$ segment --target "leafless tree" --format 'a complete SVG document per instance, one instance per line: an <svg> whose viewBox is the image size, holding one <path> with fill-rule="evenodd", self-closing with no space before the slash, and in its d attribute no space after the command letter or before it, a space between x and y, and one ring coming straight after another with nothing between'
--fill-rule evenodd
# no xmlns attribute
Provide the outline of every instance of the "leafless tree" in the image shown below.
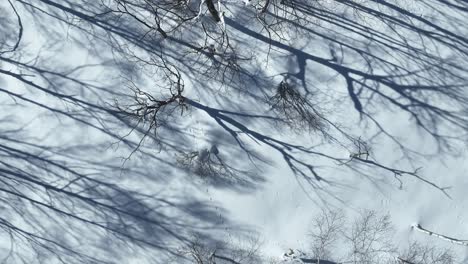
<svg viewBox="0 0 468 264"><path fill-rule="evenodd" d="M389 215L380 216L374 211L367 211L362 213L354 222L349 233L345 237L350 246L349 259L353 261L352 263L387 263L388 259L396 250L393 245L392 236L392 228Z"/></svg>
<svg viewBox="0 0 468 264"><path fill-rule="evenodd" d="M180 250L181 253L187 257L190 263L203 264L241 264L256 263L261 262L259 248L260 244L258 239L251 238L240 243L231 239L220 244L208 245L204 240L199 237L195 237L189 244Z"/></svg>
<svg viewBox="0 0 468 264"><path fill-rule="evenodd" d="M408 248L397 257L397 263L406 264L452 264L457 263L453 254L453 252L447 249L435 247L436 246L423 245L416 242L412 242Z"/></svg>
<svg viewBox="0 0 468 264"><path fill-rule="evenodd" d="M210 149L204 148L200 150L187 153L181 153L178 158L178 162L183 166L190 168L192 168L195 173L203 177L234 177L234 170L224 163L219 155L219 151L216 145L213 145Z"/></svg>
<svg viewBox="0 0 468 264"><path fill-rule="evenodd" d="M427 264L431 263L446 264L459 263L453 252L448 249L436 246L425 245L415 241L411 242L408 246L402 247L397 246L393 236L393 228L389 215L383 215L379 214L375 211L361 211L359 215L353 219L346 219L341 211L326 209L314 218L311 228L311 240L312 248L310 257L303 256L298 259L307 260L303 263L324 263L328 264L361 263L408 264Z"/></svg>
<svg viewBox="0 0 468 264"><path fill-rule="evenodd" d="M319 113L304 96L298 91L298 87L293 83L287 77L279 83L275 95L270 98L271 107L291 129L301 132L305 130L309 132L320 131L326 131L325 122Z"/></svg>
<svg viewBox="0 0 468 264"><path fill-rule="evenodd" d="M334 253L335 249L340 246L339 244L342 237L345 226L345 220L344 216L341 212L337 211L326 210L322 210L321 214L315 217L312 224L312 229L310 234L312 246L312 251L313 255L318 261L323 260L332 260L336 257Z"/></svg>

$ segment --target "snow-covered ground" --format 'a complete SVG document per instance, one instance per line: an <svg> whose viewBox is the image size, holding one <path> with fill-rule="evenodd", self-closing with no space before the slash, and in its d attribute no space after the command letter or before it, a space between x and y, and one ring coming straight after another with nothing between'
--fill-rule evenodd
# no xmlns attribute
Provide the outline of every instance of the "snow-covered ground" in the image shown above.
<svg viewBox="0 0 468 264"><path fill-rule="evenodd" d="M340 212L346 220L344 231L365 211L390 216L393 228L391 234L394 245L403 249L414 241L452 250L460 263L468 263L468 246L452 243L437 234L468 241L468 129L468 45L466 27L468 5L460 1L423 0L421 4L403 5L414 17L396 8L389 11L385 1L321 1L322 7L306 7L314 1L294 2L309 24L301 20L275 25L272 16L264 20L254 16L266 1L221 1L215 7L222 12L220 23L215 23L203 1L188 1L200 14L176 29L177 19L162 25L170 37L163 39L157 29L145 29L136 19L105 9L104 5L124 12L126 7L136 12L139 6L125 5L125 1L39 1L19 0L1 2L0 35L0 50L6 51L14 47L21 24L21 40L15 52L0 52L0 257L7 263L35 263L80 263L103 260L113 263L181 263L193 257L193 241L206 244L207 256L229 263L223 255L231 249L246 263L297 261L315 263L311 236L315 219L328 211ZM310 131L301 123L283 123L275 119L287 117L267 103L282 81L297 88L326 119L323 131ZM165 100L176 92L171 79L185 86L182 95L172 105L183 104L184 109L167 107L159 113L161 126L154 135L150 108L135 110L134 102L145 104L155 98ZM383 24L375 14L378 10L395 18L394 24ZM437 32L414 36L401 25ZM367 42L363 32L375 29L374 42ZM224 40L206 38L203 29L215 36L229 36ZM338 248L334 259L346 255L347 248ZM145 115L140 119L123 115L126 111ZM399 66L412 72L411 78L401 75ZM413 49L396 49L406 40ZM354 80L356 90L351 92L347 77ZM437 65L431 56L438 56L446 65ZM417 231L417 224L433 233ZM293 14L275 13L291 20ZM254 248L262 260L249 253ZM175 66L162 65L161 58ZM263 22L273 26L262 29ZM151 17L150 11L139 15ZM354 9L346 3L356 3Z"/></svg>

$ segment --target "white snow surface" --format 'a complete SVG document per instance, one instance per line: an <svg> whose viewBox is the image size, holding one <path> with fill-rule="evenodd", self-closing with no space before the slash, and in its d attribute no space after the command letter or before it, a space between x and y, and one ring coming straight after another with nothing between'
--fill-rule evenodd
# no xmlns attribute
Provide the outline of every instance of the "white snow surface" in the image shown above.
<svg viewBox="0 0 468 264"><path fill-rule="evenodd" d="M43 230L49 237L75 246L77 250L116 263L181 263L187 260L175 259L173 252L181 252L185 238L192 238L196 234L207 237L207 243L236 243L242 246L255 239L265 262L270 259L292 263L298 259L280 259L290 249L309 252L311 221L325 208L342 211L350 220L364 209L390 215L394 228L394 244L404 247L412 240L450 248L462 263L468 263L468 248L415 231L411 226L417 223L434 232L461 239L468 239L468 145L458 140L450 153L438 153L437 143L414 124L414 120L391 105L375 111L374 117L404 146L426 154L409 161L391 139L381 134L373 140L370 158L388 166L410 171L420 168L418 175L446 188L448 195L408 174L398 179L391 173L378 169L364 169L367 175L356 173L324 157L296 152L298 158L314 165L323 181L294 174L279 150L241 131L235 138L206 111L198 110L192 106L183 114L176 112L159 132L160 143L147 137L134 152L142 137L135 123L117 117L98 107L110 107L130 99L129 80L149 93L158 96L167 91L158 87L159 75L144 67L136 67L131 59L123 57L119 50L110 48L104 33L97 33L105 40L85 39L80 27L87 28L86 18L72 20L75 24L67 25L37 10L31 16L31 1L12 1L22 17L24 31L18 54L8 58L47 69L60 71L89 84L87 88L58 76L49 75L54 85L46 81L40 74L5 60L0 61L0 69L16 73L25 72L25 79L45 88L47 92L6 74L0 74L0 144L28 152L35 156L54 161L64 167L49 164L34 171L31 164L16 158L5 158L7 164L32 172L41 180L54 180L53 185L77 193L83 186L66 185L73 179L80 180L72 171L117 186L121 192L109 199L134 216L120 219L98 206L84 202L76 212L81 217L104 222L108 220L143 243L122 243L97 225L89 225L68 217L54 221L31 204L17 200L19 213L4 203L0 194L0 221L5 219L26 230ZM185 85L184 95L194 102L216 109L224 109L238 114L225 114L253 131L294 145L307 147L343 159L350 157L352 146L341 147L324 140L319 133L294 133L280 125L241 115L274 115L272 109L257 102L268 85L279 83L287 72L291 75L305 70L304 80L314 93L314 102L320 102L321 111L347 131L364 139L370 139L378 129L372 123L361 119L347 95L346 82L326 67L310 60L303 66L300 58L286 49L273 45L272 49L260 39L239 30L239 25L248 27L249 8L256 8L257 3L222 2L226 29L243 56L255 55L256 60L242 65L249 71L258 75L258 84L244 76L244 87L237 90L221 86L214 81L197 77L197 62L178 52L179 44L172 46L170 39L162 40L173 61L179 61ZM321 58L331 59L330 47L324 39L291 31L280 43ZM206 177L177 162L181 151L199 156L191 162L208 161L215 169L225 163L236 170L233 177L229 171L222 175ZM8 256L13 242L9 234L0 230L0 259ZM363 62L345 56L335 59L357 67ZM44 191L30 190L31 197L43 201L48 201ZM7 11L12 25L16 19L6 0L0 6ZM107 190L96 188L88 197L99 199ZM132 44L126 47L142 58L146 53ZM76 1L74 8L86 13L85 1ZM46 10L55 10L45 2L37 4ZM57 17L67 17L66 11L56 11ZM208 12L194 23L210 19ZM64 210L73 210L71 203L64 202ZM452 127L441 127L441 134L451 131ZM150 120L145 120L140 128L143 132ZM237 132L240 128L228 123L229 128ZM137 95L141 101L149 101L144 95ZM303 81L294 77L297 86L301 86ZM64 178L57 181L54 170ZM68 1L54 1L66 6ZM157 222L144 221L134 215ZM237 29L230 21L238 21ZM19 96L7 94L4 89ZM115 43L125 41L115 38Z"/></svg>

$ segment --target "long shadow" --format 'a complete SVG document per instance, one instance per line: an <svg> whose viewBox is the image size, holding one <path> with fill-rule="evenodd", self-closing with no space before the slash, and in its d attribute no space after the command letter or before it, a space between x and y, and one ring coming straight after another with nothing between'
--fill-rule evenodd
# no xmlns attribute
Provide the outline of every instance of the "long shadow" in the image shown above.
<svg viewBox="0 0 468 264"><path fill-rule="evenodd" d="M225 21L227 25L247 35L262 41L266 44L289 52L297 57L299 69L298 78L305 84L306 61L318 63L336 72L345 79L347 91L356 111L366 117L403 148L384 128L371 114L375 103L369 102L367 98L380 101L384 104L391 104L412 117L417 125L439 142L441 150L450 148L449 136L439 132L442 125L446 124L462 132L468 129L466 117L461 113L439 106L434 102L427 100L435 94L465 109L467 102L463 89L466 85L466 80L460 72L464 67L457 62L438 57L406 42L397 34L398 38L346 17L342 17L318 5L310 5L293 1L283 1L283 5L319 20L342 31L338 40L334 34L319 33L283 18L283 22L298 27L348 49L352 56L360 56L362 60L370 62L367 69L360 69L338 63L332 58L322 58L294 48L256 32L227 17ZM404 29L446 46L466 55L466 39L451 30L447 29L386 2L378 1L380 5L423 23L423 25L412 25L402 19L391 16L376 8L354 3L343 2L342 5L349 5L360 12L367 13L385 22L394 23L396 28ZM90 15L48 0L44 0L43 3L67 12L103 29L111 32L147 51L156 54L148 47L160 44L142 38L135 32L100 19L97 15ZM393 50L408 60L416 61L415 69L405 67L384 59L379 52L387 53ZM177 43L208 58L210 53L186 41L168 36L165 40ZM363 40L355 38L349 45L340 40L347 32L354 33L364 38ZM448 75L444 80L432 78L431 74ZM384 70L388 74L372 74L378 70ZM424 29L425 25L431 27L433 31ZM365 39L371 39L370 45L365 43ZM370 51L370 46L380 52Z"/></svg>
<svg viewBox="0 0 468 264"><path fill-rule="evenodd" d="M15 238L15 247L21 247L23 243L30 244L41 254L56 256L60 258L67 259L67 263L115 263L111 258L101 258L79 250L75 239L79 237L79 243L93 240L93 234L108 233L114 246L110 248L97 244L103 250L111 251L130 243L143 249L154 251L164 255L180 255L174 241L180 244L188 244L193 235L202 234L208 230L221 229L230 224L221 209L214 209L212 205L185 194L180 197L176 195L166 196L151 192L143 192L121 187L119 181L114 179L119 170L118 165L94 164L84 159L79 161L74 154L67 158L67 153L61 153L53 148L34 144L14 137L23 131L3 131L0 138L0 183L0 196L5 211L10 213L1 216L0 222L1 230ZM142 181L155 178L155 174L141 170L127 169L125 173L130 177L135 177ZM35 225L26 227L18 224L18 219ZM90 154L93 150L80 148L77 152ZM80 172L81 167L93 170L89 173ZM57 242L56 233L61 233L64 238ZM205 239L215 241L219 239L205 235ZM43 222L42 218L49 219L51 223Z"/></svg>
<svg viewBox="0 0 468 264"><path fill-rule="evenodd" d="M8 235L31 245L68 263L97 262L115 262L108 257L101 259L76 247L84 241L91 241L102 233L108 234L111 242L119 241L117 246L96 243L103 251L135 246L172 255L181 255L171 241L187 245L194 233L217 243L218 238L204 234L209 229L216 230L230 224L223 209L214 210L213 205L186 194L169 198L120 186L121 175L161 186L175 172L167 168L180 167L169 155L159 155L151 146L143 147L140 140L130 136L132 132L158 143L159 150L199 160L196 166L213 186L242 192L255 190L266 178L239 165L245 159L236 151L227 151L219 145L207 150L194 148L188 143L189 133L182 128L183 121L164 125L164 136L148 133L147 124L118 109L108 101L111 97L123 101L133 98L112 85L100 86L85 82L71 74L79 68L59 70L57 65L50 67L36 61L25 62L20 59L22 28L25 24L18 20L20 29L10 51L0 53L0 74L65 104L62 108L36 99L32 95L16 92L15 88L0 84L0 94L5 95L17 104L17 109L31 105L101 132L114 142L123 143L127 149L138 149L136 158L124 167L101 157L108 146L79 142L60 147L53 147L36 143L38 139L28 139L22 128L2 131L0 135L0 198L11 215L1 216L0 226ZM299 71L294 74L308 93L309 87L306 79L311 64L318 64L337 74L345 81L345 90L356 111L362 118L374 123L381 133L389 137L404 151L410 150L387 131L386 127L376 119L374 109L381 110L390 105L412 117L416 124L440 143L440 150L450 150L452 140L463 140L468 128L468 116L459 109L468 110L466 63L463 59L468 55L468 40L460 33L419 16L386 1L373 1L378 5L401 15L394 16L385 11L352 1L336 1L378 19L388 26L388 32L373 28L352 17L335 13L327 8L302 2L284 0L277 3L278 7L296 11L302 16L319 20L322 24L314 25L280 16L267 10L266 15L291 27L340 47L340 52L330 47L330 56L320 56L267 36L259 24L242 23L224 16L225 27L236 34L250 39L295 56ZM53 38L55 29L47 28L47 23L57 21L96 41L96 50L110 47L132 63L117 66L122 72L138 79L140 73L131 64L148 64L125 46L141 50L163 62L170 60L178 62L201 89L214 90L204 81L213 79L231 88L238 86L243 77L246 84L254 84L266 94L273 89L265 74L250 73L245 66L253 59L246 54L236 54L231 46L224 46L225 54L202 46L206 23L195 28L187 41L177 30L166 32L163 27L149 27L134 10L149 11L150 7L132 6L132 1L118 1L126 5L103 7L96 1L85 1L80 5L72 1L16 0ZM351 161L315 149L291 143L274 135L282 126L275 127L268 135L253 128L257 122L283 124L284 120L275 116L230 111L199 102L192 98L181 97L189 106L206 114L218 125L207 136L211 142L216 139L229 142L229 147L237 145L252 163L269 161L262 155L252 150L244 138L266 146L279 153L294 174L304 180L317 191L333 197L329 187L341 184L327 179L313 158L325 160L365 175L368 168L376 168L398 179L404 175L414 177L445 193L446 189L419 176L418 171L401 170L357 155ZM463 58L446 58L433 50L428 42L438 43ZM442 4L462 14L468 13L466 4L438 0ZM254 89L244 89L250 100L268 104ZM404 35L410 32L422 39L423 46L411 43ZM448 126L461 135L453 136L444 133L442 127ZM175 173L193 173L192 166L182 168ZM190 19L198 14L189 12L176 19ZM330 126L349 140L348 136L329 122ZM41 219L50 219L54 224L52 229ZM15 120L11 118L4 122L15 128ZM440 105L440 101L446 101L457 109ZM75 38L76 42L85 46L88 42ZM348 63L357 58L363 65ZM142 169L130 165L144 162ZM53 232L63 232L63 241ZM159 168L152 170L151 163L157 164ZM94 154L98 159L82 157ZM232 74L239 74L231 84ZM408 19L418 22L413 25ZM17 222L22 217L23 225Z"/></svg>
<svg viewBox="0 0 468 264"><path fill-rule="evenodd" d="M438 120L446 121L464 130L466 129L466 121L464 117L456 112L447 111L429 103L422 98L418 98L416 93L410 90L434 91L434 89L443 89L445 95L451 87L452 92L449 96L459 95L458 91L459 85L451 86L447 85L443 86L428 85L420 86L401 84L394 79L400 75L379 75L359 69L337 63L335 60L312 55L306 52L271 39L244 26L229 18L225 18L226 25L241 32L245 35L249 36L268 44L289 52L297 57L299 72L298 78L305 84L306 62L309 60L327 67L341 75L346 81L347 90L356 110L362 115L369 118L386 134L394 139L366 110L361 98L368 95L362 90L368 90L373 94L380 96L383 100L395 105L415 118L416 123L438 140L443 141L446 137L437 133ZM248 131L263 142L267 142L281 153L287 163L294 172L305 177L308 172L317 180L323 180L312 166L283 151L293 148L283 141L277 141L247 129L244 123L237 122L233 118L227 121L232 122L243 131ZM116 34L125 39L144 49L149 51L148 44L143 41L138 41L135 33L119 26L100 19L95 16L87 15L77 10L46 0L41 1L55 8L68 12L85 20L92 24ZM314 6L310 6L300 3L294 3L294 7L303 13L324 18L335 15L326 10L319 10ZM410 104L405 104L381 91L383 86L396 92L405 99L409 100ZM351 20L344 18L335 22L336 26L352 31ZM169 38L169 39L197 51L199 48L187 42ZM214 119L237 140L236 134L217 118ZM376 166L397 174L404 174L404 171L391 169L386 166ZM355 26L357 31L369 30L369 28L359 24ZM360 160L365 165L376 165L374 161ZM321 155L336 161L340 164L345 162L340 159L336 159L326 155ZM390 43L399 43L383 36L382 39ZM143 129L136 127L139 132L146 136L147 132ZM463 97L456 97L459 103L464 103ZM408 26L406 22L397 20L398 23ZM201 54L208 56L207 52L199 50ZM239 145L245 150L247 149L238 141ZM307 173L297 167L304 167ZM363 9L373 14L373 10ZM293 146L303 151L303 147ZM380 16L387 17L380 13L375 14ZM319 154L311 152L304 151L309 154ZM404 148L402 144L395 140L400 146ZM358 10L365 7L357 6ZM228 117L224 114L217 116ZM416 175L414 171L409 174ZM359 53L363 51L354 50ZM22 76L13 76L19 78Z"/></svg>
<svg viewBox="0 0 468 264"><path fill-rule="evenodd" d="M361 157L356 157L352 159L356 162L350 163L348 159L340 158L322 151L316 150L312 147L307 147L291 143L256 131L249 128L241 121L234 119L240 114L233 114L232 112L213 108L192 100L186 99L186 102L195 108L203 111L207 114L226 132L230 135L251 160L255 160L256 156L252 153L247 144L240 136L245 135L255 142L263 144L278 152L294 174L307 182L319 195L323 193L340 201L340 199L330 191L329 187L338 186L345 187L337 181L331 181L321 175L320 168L311 162L311 155L316 158L334 162L338 165L344 166L363 175L368 175L363 168L376 168L395 177L409 176L414 177L422 182L431 186L440 191L445 195L450 197L447 191L448 187L440 186L422 177L418 174L418 170L414 171L407 171L399 169L371 160ZM305 158L300 156L306 154ZM367 178L372 179L370 175Z"/></svg>
<svg viewBox="0 0 468 264"><path fill-rule="evenodd" d="M378 87L372 87L365 84L365 81L358 81L360 76L365 80L370 80L389 88L393 90L405 98L417 104L421 104L421 107L427 107L429 112L434 112L435 115L449 114L448 119L454 118L453 122L462 121L461 117L457 117L454 113L446 112L438 112L436 107L427 103L423 102L414 95L408 93L408 90L421 90L438 91L441 93L446 93L449 97L453 97L464 94L460 90L467 83L463 83L456 85L445 85L441 86L431 85L406 85L400 84L392 78L398 76L386 75L374 75L352 67L338 64L334 61L330 59L312 55L303 51L271 39L246 27L231 19L226 18L226 24L239 31L254 38L281 49L289 52L298 57L298 61L300 72L305 72L305 64L304 60L310 60L327 67L343 76L346 80L349 95L354 104L355 108L358 112L363 112L363 108L355 88L355 83L362 85L365 88L370 89L401 108L406 111L411 111L408 107L391 98L378 90ZM466 97L459 98L460 103L466 103ZM413 116L418 117L418 112L411 112ZM465 80L460 76L455 76L460 80ZM463 123L459 125L465 126L466 124ZM359 77L353 77L350 75L355 75ZM363 52L361 49L356 52ZM424 123L419 122L421 126ZM337 44L344 44L339 42Z"/></svg>
<svg viewBox="0 0 468 264"><path fill-rule="evenodd" d="M230 18L225 19L226 25L265 44L288 52L297 58L299 71L295 76L305 84L306 61L310 61L323 66L338 74L346 83L346 90L355 110L365 119L375 124L381 133L391 138L405 152L412 152L388 132L385 127L375 117L374 112L384 106L391 105L411 117L416 125L438 142L440 152L448 152L459 142L464 141L468 127L468 119L463 110L468 108L468 99L465 91L468 84L467 78L463 71L463 61L437 56L402 39L398 39L387 33L370 27L346 17L339 15L319 6L308 6L307 4L293 1L284 1L284 5L302 13L320 20L324 25L305 25L293 19L289 20L274 14L270 14L273 18L307 34L315 35L332 44L341 47L341 56L362 60L364 67L343 63L332 55L328 58L317 56L270 38ZM464 57L468 54L466 39L456 33L436 25L426 20L417 18L434 29L432 31L424 30L422 26L411 25L406 22L365 6L344 1L346 5L350 5L357 10L375 16L384 21L388 20L409 31L454 50ZM393 58L400 55L402 60L415 63L408 67L391 61L390 51L394 53ZM414 17L396 6L386 3L381 3L405 16ZM448 135L448 131L456 132L457 136L453 137ZM353 37L357 35L363 39ZM383 72L378 74L373 72ZM451 102L446 104L441 102Z"/></svg>
<svg viewBox="0 0 468 264"><path fill-rule="evenodd" d="M0 229L13 245L5 261L17 262L26 261L34 254L41 256L37 261L48 262L54 259L67 263L116 263L117 257L125 257L123 252L139 252L158 263L166 263L165 258L179 257L186 258L180 251L181 245L190 244L194 236L202 236L206 244L220 244L223 238L211 236L212 232L222 231L228 226L237 233L243 233L243 228L232 223L226 218L227 212L212 203L187 194L158 194L167 179L183 171L175 169L178 165L148 148L140 147L138 153L144 162L159 164L158 171L152 171L153 166L135 168L101 157L113 143L73 142L55 148L38 142L43 139L29 137L31 132L11 118L5 121L12 130L0 131L0 199L7 213L0 218ZM145 134L145 128L138 126L136 121L105 100L114 97L124 100L128 96L111 86L98 86L81 80L71 74L81 67L62 70L35 62L25 62L16 58L16 54L0 54L0 75L56 100L65 105L57 105L34 98L34 94L16 92L14 87L3 82L0 93L13 102L12 107L4 108L15 113L23 107L33 107L101 132L113 142L122 143L129 149L139 148L139 141L126 137L127 131L135 131L141 135ZM101 20L51 1L42 2L88 21L158 55L158 51L151 47L155 42L138 41L140 36L133 31L116 26L108 20ZM183 131L166 126L172 137L168 140L148 136L173 152L182 152L183 145L178 145L177 140L183 142L186 137ZM231 178L213 183L218 186L242 186L239 190L252 189L250 180ZM158 191L136 190L122 184L131 180L137 182L146 182L157 187ZM40 13L47 13L47 10L26 1L18 1ZM52 11L48 15L60 20L59 16ZM253 183L261 179L252 175ZM83 243L94 246L87 247Z"/></svg>

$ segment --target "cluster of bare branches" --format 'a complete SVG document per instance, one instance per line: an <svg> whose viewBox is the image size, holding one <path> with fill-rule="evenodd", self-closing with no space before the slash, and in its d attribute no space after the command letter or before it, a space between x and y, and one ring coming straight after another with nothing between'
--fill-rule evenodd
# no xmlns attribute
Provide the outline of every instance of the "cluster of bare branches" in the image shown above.
<svg viewBox="0 0 468 264"><path fill-rule="evenodd" d="M344 215L337 211L327 211L323 210L323 213L315 217L312 223L312 231L309 233L312 245L312 252L314 257L318 259L325 260L332 260L334 257L334 252L338 245L339 240L345 221Z"/></svg>
<svg viewBox="0 0 468 264"><path fill-rule="evenodd" d="M209 148L202 148L197 151L180 151L176 153L176 159L177 165L181 167L190 173L198 177L193 179L196 183L200 179L203 184L234 190L242 191L242 192L254 190L258 182L263 182L264 178L257 171L250 169L245 165L239 164L226 153L221 153L217 145L213 145Z"/></svg>
<svg viewBox="0 0 468 264"><path fill-rule="evenodd" d="M416 20L450 36L450 40L462 44L464 40L455 33L414 17L399 6L383 3L366 6L358 2L322 1L315 3L291 1L265 1L243 7L245 14L260 13L264 19L275 16L286 28L276 28L277 33L292 28L301 30L305 36L317 36L329 47L331 59L288 45L287 37L275 38L270 33L265 36L255 27L264 25L240 23L228 16L239 15L239 3L215 1L181 1L174 3L147 1L111 1L94 10L95 16L79 15L93 26L103 28L104 18L110 21L114 19L125 20L124 24L108 25L103 29L114 33L123 40L111 42L117 50L127 55L132 52L133 63L147 67L166 68L154 78L170 75L177 87L183 85L183 77L192 78L198 92L205 95L211 91L213 85L229 86L235 89L237 84L225 78L226 69L235 73L243 73L242 64L254 62L256 58L248 55L256 52L229 32L236 32L259 43L290 53L298 62L299 72L290 74L301 81L303 88L297 87L286 79L277 86L268 102L278 118L294 131L319 131L339 147L357 140L356 136L341 130L340 123L324 117L300 90L307 90L306 69L307 62L311 61L329 69L345 80L347 93L356 111L377 129L376 135L390 137L401 149L403 155L411 156L415 153L391 134L372 114L382 105L389 104L409 114L423 130L430 134L440 144L441 150L447 150L452 142L461 138L442 135L440 128L443 124L459 127L457 131L466 129L464 117L459 112L446 109L429 100L435 93L442 100L456 101L456 105L464 107L465 102L461 93L464 79L459 70L461 62L437 57L432 46L422 50L392 33L397 28L405 31L416 32L423 40L428 39L455 49L454 43L450 43L423 31L423 25L410 25L399 18L392 18L389 13L400 12L402 16ZM134 103L126 104L119 101L116 105L118 109L136 118L138 125L147 126L144 130L142 139L162 124L161 120L175 117L168 115L174 108L185 109L185 98L182 94L183 89L178 87L166 97L156 96L159 92L131 83ZM350 153L352 161L360 161L369 167L375 167L394 172L399 176L405 174L419 177L418 170L408 174L403 170L393 169L358 152ZM310 170L314 177L318 178L312 164L303 164L302 169L288 162L294 172ZM304 22L312 18L321 22L316 29L312 29ZM382 29L370 27L367 22L372 19L386 26ZM158 32L165 41L145 38L153 31ZM448 77L447 67L441 68L436 65L447 62L454 70L449 73L457 76ZM284 160L302 162L299 158L286 154ZM135 36L122 33L125 27L133 29ZM356 32L357 36L344 40L348 32ZM132 43L132 49L125 48L121 41ZM288 152L286 146L275 146L281 152ZM157 42L157 52L147 48ZM441 77L437 79L429 79L428 75ZM69 10L62 6L53 6L62 10ZM395 58L387 58L390 50ZM143 54L131 51L140 48ZM348 63L349 60L357 61L358 65ZM251 92L253 100L258 92ZM457 84L446 84L451 79ZM447 88L443 91L438 89L442 85ZM219 127L232 134L226 127ZM346 164L351 167L358 162ZM323 153L322 157L333 155ZM229 93L236 90L225 90ZM347 16L341 17L341 12ZM411 62L415 65L405 65Z"/></svg>
<svg viewBox="0 0 468 264"><path fill-rule="evenodd" d="M350 245L349 259L352 259L353 263L364 263L368 264L375 263L383 263L382 261L385 257L395 251L392 241L392 229L389 215L379 216L375 211L367 211L369 212L362 213L358 219L353 223L349 234L345 236L347 241Z"/></svg>
<svg viewBox="0 0 468 264"><path fill-rule="evenodd" d="M361 263L376 264L380 263L385 264L424 264L428 263L447 264L457 263L453 252L448 249L424 244L414 241L410 243L407 247L399 247L395 245L393 234L393 227L389 215L379 214L374 211L361 211L351 224L345 220L344 214L340 211L326 209L314 218L310 234L312 250L311 251L313 263L351 263L356 264Z"/></svg>
<svg viewBox="0 0 468 264"><path fill-rule="evenodd" d="M417 242L412 242L410 246L397 257L397 263L400 264L450 264L457 263L454 254L451 250L437 247L429 245L424 245Z"/></svg>
<svg viewBox="0 0 468 264"><path fill-rule="evenodd" d="M190 243L179 250L182 255L186 256L190 263L199 264L240 264L257 263L261 262L260 257L260 249L259 251L260 244L258 239L250 238L240 243L232 238L227 241L220 243L211 245L199 237L197 235Z"/></svg>
<svg viewBox="0 0 468 264"><path fill-rule="evenodd" d="M127 80L129 90L134 94L130 98L129 103L125 103L115 100L115 107L121 115L128 119L133 123L133 127L127 135L131 134L134 130L144 126L141 139L135 148L132 154L139 148L147 136L151 136L154 142L158 142L159 137L158 132L160 127L169 124L172 120L178 116L182 116L190 110L185 102L185 98L183 94L184 90L184 81L178 69L163 60L161 64L153 61L151 66L153 66L163 74L159 83L158 97L142 90L131 80Z"/></svg>
<svg viewBox="0 0 468 264"><path fill-rule="evenodd" d="M299 92L297 87L288 80L288 78L286 78L280 82L274 95L269 100L272 108L291 129L300 132L305 130L310 132L319 131L325 131L325 123L318 112L305 97Z"/></svg>
<svg viewBox="0 0 468 264"><path fill-rule="evenodd" d="M177 159L178 163L184 167L191 169L194 173L203 177L220 177L225 178L234 177L235 170L227 165L223 160L219 154L218 146L212 145L210 149L204 148L198 151L194 151L187 153L180 153Z"/></svg>

